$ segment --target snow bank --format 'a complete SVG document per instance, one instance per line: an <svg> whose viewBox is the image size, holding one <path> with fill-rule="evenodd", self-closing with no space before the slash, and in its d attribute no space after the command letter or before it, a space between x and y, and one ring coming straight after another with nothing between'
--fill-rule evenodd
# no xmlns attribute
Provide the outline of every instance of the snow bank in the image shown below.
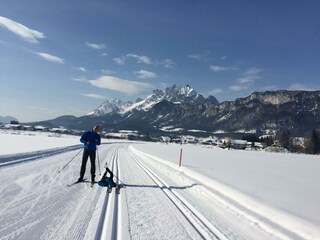
<svg viewBox="0 0 320 240"><path fill-rule="evenodd" d="M75 145L80 144L78 136L72 136L46 133L24 132L17 131L13 133L15 134L10 133L0 132L0 143L1 141L0 155L4 155L21 153L37 151L49 149Z"/></svg>
<svg viewBox="0 0 320 240"><path fill-rule="evenodd" d="M227 150L216 148L205 148L195 145L182 145L182 171L192 171L218 182L247 195L251 198L266 205L305 220L320 227L320 189L318 185L320 181L320 161L319 156L300 154L290 154L235 150ZM147 144L133 145L136 149L171 163L178 168L181 145L173 144L145 143Z"/></svg>

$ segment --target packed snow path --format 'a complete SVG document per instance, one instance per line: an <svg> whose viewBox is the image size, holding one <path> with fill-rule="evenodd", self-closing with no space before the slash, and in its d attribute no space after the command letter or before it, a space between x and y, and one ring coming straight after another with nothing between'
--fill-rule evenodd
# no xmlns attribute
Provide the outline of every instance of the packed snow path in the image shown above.
<svg viewBox="0 0 320 240"><path fill-rule="evenodd" d="M312 228L306 226L302 230L299 223L295 225L294 219L290 219L292 225L281 225L276 220L281 213L271 212L255 203L250 206L244 206L242 202L232 198L232 194L227 195L211 186L207 186L173 167L135 149L133 145L125 143L105 144L99 147L97 159L97 173L96 180L100 179L99 170L103 173L105 162L116 175L114 179L117 183L127 184L118 196L114 190L110 193L104 188L94 185L92 189L88 181L79 183L67 188L67 184L78 179L81 161L81 154L76 158L60 173L57 172L80 150L68 151L54 155L39 157L32 161L8 165L0 168L0 239L123 239L316 239L318 232ZM90 180L90 161L87 165L86 177ZM289 226L296 226L293 230ZM230 192L229 188L224 191Z"/></svg>

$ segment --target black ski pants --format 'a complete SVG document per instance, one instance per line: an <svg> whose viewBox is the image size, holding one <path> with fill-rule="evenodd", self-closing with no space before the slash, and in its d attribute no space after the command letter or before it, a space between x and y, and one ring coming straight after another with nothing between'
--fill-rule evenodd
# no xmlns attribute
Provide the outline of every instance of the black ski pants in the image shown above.
<svg viewBox="0 0 320 240"><path fill-rule="evenodd" d="M88 159L88 157L90 157L91 167L91 181L94 181L95 179L95 172L96 170L95 165L96 151L94 151L84 150L82 159L82 163L80 173L80 178L83 179L84 177L85 172L86 168L86 164Z"/></svg>

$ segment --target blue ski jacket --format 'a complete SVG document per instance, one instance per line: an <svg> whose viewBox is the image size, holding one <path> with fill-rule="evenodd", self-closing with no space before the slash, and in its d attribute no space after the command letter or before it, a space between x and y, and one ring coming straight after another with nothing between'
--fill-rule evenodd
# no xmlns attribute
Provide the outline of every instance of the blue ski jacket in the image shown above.
<svg viewBox="0 0 320 240"><path fill-rule="evenodd" d="M84 145L84 150L92 151L96 151L96 146L101 144L101 139L100 135L92 130L85 132L80 139L80 143L81 141Z"/></svg>

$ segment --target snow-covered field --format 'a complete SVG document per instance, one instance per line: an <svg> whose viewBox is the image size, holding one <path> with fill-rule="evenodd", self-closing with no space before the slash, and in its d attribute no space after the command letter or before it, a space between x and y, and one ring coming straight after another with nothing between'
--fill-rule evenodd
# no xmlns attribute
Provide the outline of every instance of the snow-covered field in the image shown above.
<svg viewBox="0 0 320 240"><path fill-rule="evenodd" d="M70 187L65 186L79 177L81 154L79 137L56 136L21 134L8 134L0 131L0 239L231 239L320 239L320 156L297 154L272 153L249 151L225 150L194 145L186 145L117 141L105 140L98 150L97 169L97 181L104 165L107 161L117 177L113 180L126 184L119 196L115 192L107 193L106 189L95 185L92 189L87 181ZM182 168L177 167L182 146ZM90 178L90 165L88 161L86 177ZM62 171L58 173L75 155L74 160Z"/></svg>

